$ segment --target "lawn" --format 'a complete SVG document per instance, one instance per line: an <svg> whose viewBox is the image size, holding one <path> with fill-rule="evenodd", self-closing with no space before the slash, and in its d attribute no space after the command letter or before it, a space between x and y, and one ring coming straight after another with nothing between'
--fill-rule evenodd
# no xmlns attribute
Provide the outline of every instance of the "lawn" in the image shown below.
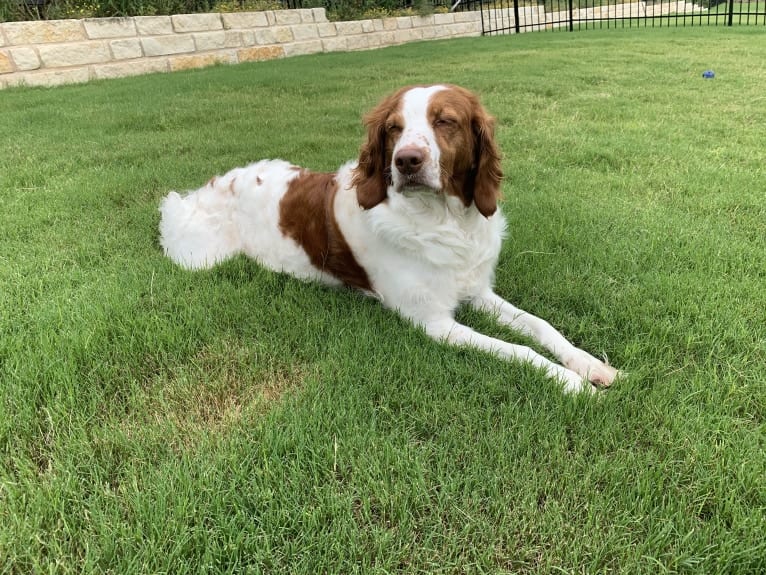
<svg viewBox="0 0 766 575"><path fill-rule="evenodd" d="M766 42L760 29L687 28L536 34L414 44L371 52L323 55L50 89L10 89L0 93L0 573L697 573L752 574L766 570L766 193ZM566 396L538 370L438 344L368 298L265 272L242 257L197 274L178 269L162 255L157 239L158 203L167 190L195 188L217 173L262 157L281 157L324 171L355 155L362 140L360 115L391 89L410 82L457 82L477 90L499 121L498 138L504 153L504 205L511 227L497 274L497 291L518 305L549 320L574 342L631 374L597 399ZM463 310L460 319L494 336L514 337L487 317Z"/></svg>

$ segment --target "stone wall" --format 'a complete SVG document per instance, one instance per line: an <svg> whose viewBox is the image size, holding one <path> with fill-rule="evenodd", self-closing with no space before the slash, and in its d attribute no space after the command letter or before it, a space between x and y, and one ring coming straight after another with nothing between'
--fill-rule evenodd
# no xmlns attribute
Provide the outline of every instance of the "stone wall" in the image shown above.
<svg viewBox="0 0 766 575"><path fill-rule="evenodd" d="M469 12L388 18L343 22L328 22L324 8L294 10L233 13L0 23L0 89L16 85L44 86L203 67L215 64L231 64L313 53L369 49L415 41L481 35L481 16L479 12Z"/></svg>

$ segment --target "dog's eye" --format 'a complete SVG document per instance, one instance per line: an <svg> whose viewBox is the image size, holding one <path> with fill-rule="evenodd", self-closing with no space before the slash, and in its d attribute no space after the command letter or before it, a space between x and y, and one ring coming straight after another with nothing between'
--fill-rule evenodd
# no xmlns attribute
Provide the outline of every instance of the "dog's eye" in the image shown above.
<svg viewBox="0 0 766 575"><path fill-rule="evenodd" d="M388 123L386 126L386 131L390 134L398 134L402 132L402 128L399 124L395 123L391 122L393 123Z"/></svg>
<svg viewBox="0 0 766 575"><path fill-rule="evenodd" d="M450 128L455 126L457 122L453 118L449 117L441 117L436 119L434 123L434 127L439 128Z"/></svg>

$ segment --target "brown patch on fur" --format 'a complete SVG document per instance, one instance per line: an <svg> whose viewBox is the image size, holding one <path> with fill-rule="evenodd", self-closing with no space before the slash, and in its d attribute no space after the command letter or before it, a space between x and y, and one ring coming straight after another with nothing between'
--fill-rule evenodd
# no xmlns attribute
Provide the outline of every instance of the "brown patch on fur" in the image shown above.
<svg viewBox="0 0 766 575"><path fill-rule="evenodd" d="M350 286L365 290L371 290L371 283L364 269L358 264L339 227L334 215L334 200L338 189L335 174L304 172L290 182L286 193L280 203L280 228L283 233L293 239L305 250L314 266L320 270L329 273Z"/></svg>
<svg viewBox="0 0 766 575"><path fill-rule="evenodd" d="M392 153L397 137L397 116L401 103L402 95L412 87L406 87L385 98L372 110L364 118L364 124L367 129L367 138L360 150L358 165L354 172L352 184L356 189L358 202L363 209L370 209L387 199L387 189L390 182L390 169Z"/></svg>
<svg viewBox="0 0 766 575"><path fill-rule="evenodd" d="M472 92L458 86L448 86L446 90L433 94L429 107L429 120L434 129L441 152L441 168L446 177L443 183L445 192L460 197L467 207L472 201L483 216L490 217L496 210L498 201L501 195L500 184L503 176L500 161L500 154L494 140L494 119L486 111Z"/></svg>

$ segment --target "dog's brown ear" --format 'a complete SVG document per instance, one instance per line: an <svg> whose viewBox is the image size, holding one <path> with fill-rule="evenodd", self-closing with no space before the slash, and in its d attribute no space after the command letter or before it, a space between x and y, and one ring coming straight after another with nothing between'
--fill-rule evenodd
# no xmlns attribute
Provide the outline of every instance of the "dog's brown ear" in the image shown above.
<svg viewBox="0 0 766 575"><path fill-rule="evenodd" d="M386 172L385 141L386 135L384 126L368 125L368 136L360 151L358 165L355 170L352 182L356 189L358 204L365 209L370 209L384 201L387 197L387 181Z"/></svg>
<svg viewBox="0 0 766 575"><path fill-rule="evenodd" d="M360 150L358 165L355 170L352 182L356 188L358 203L363 209L370 209L384 201L387 197L387 190L390 178L386 141L387 136L386 127L386 120L392 108L395 96L391 96L383 101L364 117L364 123L367 129L367 138Z"/></svg>
<svg viewBox="0 0 766 575"><path fill-rule="evenodd" d="M503 177L500 154L495 141L494 132L495 124L494 120L479 104L475 109L472 125L474 140L475 174L473 195L475 204L480 213L486 217L491 216L497 209L497 203L501 196L501 190L500 185Z"/></svg>

